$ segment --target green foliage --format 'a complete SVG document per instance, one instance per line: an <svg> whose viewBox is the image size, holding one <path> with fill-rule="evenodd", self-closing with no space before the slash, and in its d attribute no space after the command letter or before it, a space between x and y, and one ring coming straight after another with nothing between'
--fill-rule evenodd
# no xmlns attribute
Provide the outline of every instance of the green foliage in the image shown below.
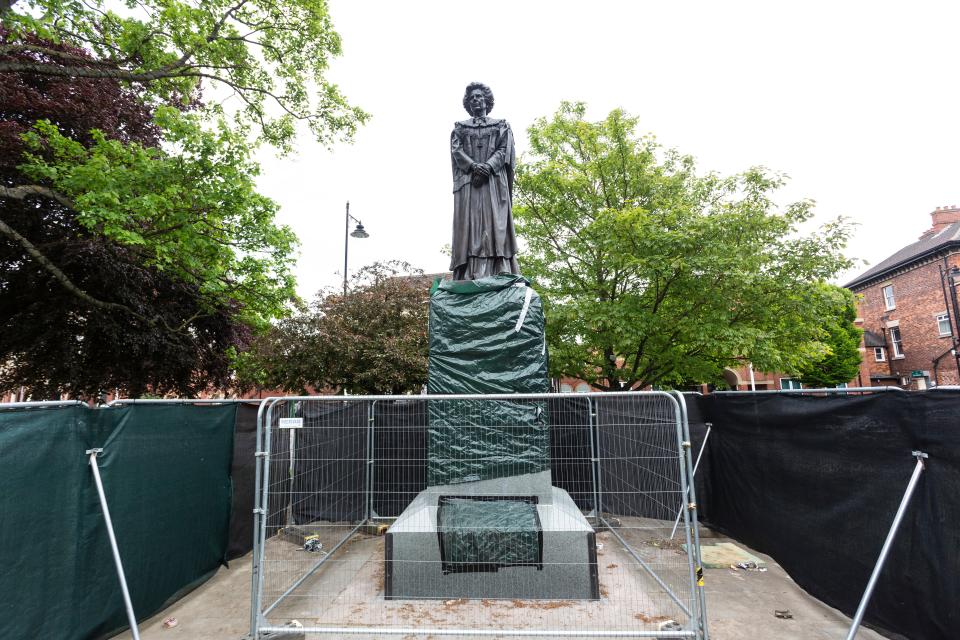
<svg viewBox="0 0 960 640"><path fill-rule="evenodd" d="M552 375L579 377L606 389L720 380L722 369L747 357L758 369L793 371L822 352L819 317L832 303L819 284L849 265L842 253L850 228L840 219L807 236L797 230L812 217L812 201L797 202L778 210L772 198L785 179L758 167L726 178L712 173L697 175L693 158L660 147L652 138L635 136L637 120L616 109L601 122L587 122L584 104L565 103L551 119L539 119L528 129L531 153L518 167L515 219L527 249L520 259L524 273L535 280L546 304Z"/></svg>
<svg viewBox="0 0 960 640"><path fill-rule="evenodd" d="M800 370L800 377L803 384L814 388L826 388L848 383L857 376L862 358L859 348L863 331L854 324L857 314L855 295L848 290L830 285L823 285L825 297L833 298L834 313L824 316L822 324L824 352L821 356L810 360Z"/></svg>
<svg viewBox="0 0 960 640"><path fill-rule="evenodd" d="M237 361L242 385L296 392L312 389L343 389L355 394L397 394L419 391L427 380L427 334L429 282L406 263L389 262L374 264L363 268L353 277L349 295L333 290L322 292L309 310L279 322L275 328L255 342L251 350Z"/></svg>
<svg viewBox="0 0 960 640"><path fill-rule="evenodd" d="M205 128L198 114L183 114L171 108L159 108L156 120L166 134L166 142L179 150L174 156L159 148L108 139L96 130L87 146L62 135L56 126L41 120L25 137L28 152L19 169L27 179L49 186L69 201L79 223L87 230L122 245L137 247L144 263L195 285L215 305L231 300L241 303L245 320L256 327L283 313L286 302L295 295L291 269L296 239L291 229L273 223L277 205L255 191L254 179L258 172L243 134L221 125L216 131Z"/></svg>
<svg viewBox="0 0 960 640"><path fill-rule="evenodd" d="M348 104L337 87L325 79L330 61L342 51L324 0L13 0L0 3L0 150L0 238L0 290L17 284L21 301L31 286L49 293L28 311L53 326L69 327L62 341L65 356L41 358L29 349L32 333L23 330L0 345L0 358L9 363L4 381L23 381L44 392L94 393L100 383L141 393L149 389L193 393L209 384L224 385L228 357L242 367L249 329L266 330L273 319L287 315L295 291L291 269L297 241L291 230L274 222L278 205L255 191L259 169L251 154L260 140L288 152L298 132L307 127L322 145L350 139L368 114ZM94 288L115 273L132 274L125 287ZM94 349L106 335L118 352L106 355ZM2 309L5 318L22 318L26 312L10 304ZM137 355L134 369L116 362L119 353Z"/></svg>
<svg viewBox="0 0 960 640"><path fill-rule="evenodd" d="M61 63L57 66L26 60L0 60L0 72L25 72L85 78L111 78L140 86L144 100L152 104L189 104L197 96L203 83L215 85L239 98L240 107L236 111L236 124L256 124L264 140L286 150L296 135L296 122L306 122L317 140L325 144L350 136L369 116L360 109L349 105L337 87L325 79L330 61L341 53L341 39L333 28L325 0L127 0L123 3L100 0L19 0L0 14L0 24L11 35L0 47L0 54L29 50L36 59L48 58ZM37 43L32 36L57 44L65 43L92 53L95 61Z"/></svg>

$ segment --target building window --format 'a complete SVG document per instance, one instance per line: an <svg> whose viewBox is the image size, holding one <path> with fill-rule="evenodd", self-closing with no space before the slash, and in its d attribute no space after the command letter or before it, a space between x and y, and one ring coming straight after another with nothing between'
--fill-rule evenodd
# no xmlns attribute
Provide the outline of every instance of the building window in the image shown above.
<svg viewBox="0 0 960 640"><path fill-rule="evenodd" d="M950 321L947 313L941 313L936 316L936 320L938 325L939 334L941 337L945 336L949 336L952 334Z"/></svg>
<svg viewBox="0 0 960 640"><path fill-rule="evenodd" d="M886 286L882 289L885 305L886 310L892 310L896 307L893 289L893 284Z"/></svg>
<svg viewBox="0 0 960 640"><path fill-rule="evenodd" d="M890 341L893 348L893 358L904 358L901 335L899 327L890 327L889 330Z"/></svg>
<svg viewBox="0 0 960 640"><path fill-rule="evenodd" d="M800 381L795 379L787 378L780 378L780 388L783 390L798 389L802 389L803 387Z"/></svg>
<svg viewBox="0 0 960 640"><path fill-rule="evenodd" d="M885 353L885 347L874 347L874 351L875 361L882 362L886 360Z"/></svg>

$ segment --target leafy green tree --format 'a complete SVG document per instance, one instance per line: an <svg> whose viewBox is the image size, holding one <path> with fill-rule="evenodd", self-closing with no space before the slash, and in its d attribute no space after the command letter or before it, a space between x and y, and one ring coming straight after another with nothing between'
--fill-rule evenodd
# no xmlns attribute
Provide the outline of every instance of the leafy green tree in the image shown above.
<svg viewBox="0 0 960 640"><path fill-rule="evenodd" d="M697 173L693 158L660 147L653 138L636 136L637 120L616 109L600 122L587 122L583 103L564 103L552 119L541 118L529 128L530 154L518 165L515 210L518 232L527 245L520 263L525 274L533 278L545 300L552 375L579 377L607 390L721 380L722 369L746 357L759 369L792 371L823 352L819 319L836 302L819 284L850 264L841 254L850 230L841 219L805 236L798 228L812 217L812 201L800 201L778 210L772 198L785 179L757 167L729 177Z"/></svg>
<svg viewBox="0 0 960 640"><path fill-rule="evenodd" d="M199 288L212 304L240 302L244 319L253 326L263 326L271 318L283 313L286 302L295 294L291 268L296 240L292 231L273 222L277 204L255 191L256 166L250 158L250 148L243 136L227 128L209 130L191 116L174 115L169 122L159 109L155 118L164 133L165 142L178 145L180 151L174 155L135 142L123 143L94 130L91 142L86 145L62 134L55 125L41 119L25 137L27 151L18 170L31 184L6 188L6 192L51 199L73 212L83 230L135 250L143 264L171 274ZM0 227L0 231L20 241L29 256L57 270L14 231ZM137 317L151 325L155 318Z"/></svg>
<svg viewBox="0 0 960 640"><path fill-rule="evenodd" d="M365 394L399 394L419 391L427 380L427 337L429 282L422 273L401 262L385 262L364 267L353 276L348 296L335 288L320 293L310 309L293 317L282 320L268 333L255 341L249 353L244 356L240 370L243 385L294 392L327 388Z"/></svg>
<svg viewBox="0 0 960 640"><path fill-rule="evenodd" d="M863 331L854 324L857 314L855 295L848 290L830 285L823 285L826 290L824 295L831 295L836 298L835 304L836 312L832 315L826 316L822 324L824 352L821 356L810 360L800 370L800 378L802 383L810 387L825 388L848 383L857 376L862 358L859 348Z"/></svg>
<svg viewBox="0 0 960 640"><path fill-rule="evenodd" d="M208 382L223 381L225 355L243 346L238 324L264 331L272 319L287 314L289 301L295 297L291 269L296 240L291 230L274 222L277 205L254 190L258 167L251 156L258 140L288 152L301 123L323 144L349 138L368 115L349 104L325 76L330 60L341 52L324 0L138 1L8 0L0 3L0 245L1 288L31 280L50 306L42 315L49 320L61 313L76 340L92 337L105 321L116 351L133 342L156 345L141 362L156 369L137 375L105 349L93 360L77 351L67 367L49 361L47 386L83 378L85 390L99 376L106 387L198 390L204 381L186 377L189 353L195 354L193 373L208 372ZM44 380L43 360L11 343L3 346L4 380ZM114 288L97 288L107 272L129 274L132 280ZM19 331L18 345L28 345L27 333ZM169 304L169 295L182 295L181 304ZM19 312L10 306L9 322L15 322ZM215 339L201 324L217 327ZM104 260L89 259L99 251Z"/></svg>
<svg viewBox="0 0 960 640"><path fill-rule="evenodd" d="M146 102L156 104L191 103L204 83L218 87L243 103L234 115L237 125L255 124L268 142L287 149L296 135L296 122L306 123L317 139L326 144L344 136L349 137L368 116L360 109L349 105L336 86L325 78L331 59L341 53L340 36L334 31L325 0L126 0L119 2L100 0L3 0L0 4L0 24L7 33L0 48L0 71L45 76L115 80L137 88Z"/></svg>
<svg viewBox="0 0 960 640"><path fill-rule="evenodd" d="M133 395L173 392L185 396L230 384L230 354L245 348L251 333L241 320L239 303L233 300L217 301L168 269L145 265L143 247L115 242L93 228L83 227L73 209L57 199L36 195L0 198L0 363L0 389L24 388L32 399L58 398L61 393L90 398L105 390ZM42 118L85 148L93 145L95 136L154 149L159 143L160 130L154 123L151 109L115 80L8 74L0 74L0 186L13 190L28 181L18 166L24 161L25 135Z"/></svg>

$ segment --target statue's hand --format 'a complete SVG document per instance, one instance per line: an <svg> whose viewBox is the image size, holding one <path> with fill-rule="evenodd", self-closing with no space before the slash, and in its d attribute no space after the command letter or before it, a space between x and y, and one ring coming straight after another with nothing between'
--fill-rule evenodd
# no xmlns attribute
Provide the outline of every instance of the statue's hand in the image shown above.
<svg viewBox="0 0 960 640"><path fill-rule="evenodd" d="M472 176L471 182L473 187L480 187L484 185L488 181L489 177L488 175L484 175L479 172L475 172Z"/></svg>
<svg viewBox="0 0 960 640"><path fill-rule="evenodd" d="M492 173L492 169L489 164L485 163L477 163L475 166L475 171L481 174L485 177L489 177Z"/></svg>

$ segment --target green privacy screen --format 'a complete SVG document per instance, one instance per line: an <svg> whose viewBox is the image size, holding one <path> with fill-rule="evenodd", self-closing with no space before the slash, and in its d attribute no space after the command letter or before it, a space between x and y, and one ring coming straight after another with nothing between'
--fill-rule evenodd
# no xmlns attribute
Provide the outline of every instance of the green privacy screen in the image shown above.
<svg viewBox="0 0 960 640"><path fill-rule="evenodd" d="M517 275L501 275L474 281L443 281L434 286L430 302L428 392L433 394L543 393L549 391L543 310L540 298L525 279ZM549 435L544 403L527 401L451 401L429 402L428 461L428 485L437 486L534 473L549 469Z"/></svg>
<svg viewBox="0 0 960 640"><path fill-rule="evenodd" d="M91 448L104 448L98 461L134 608L141 620L151 616L178 595L202 582L222 561L226 549L231 496L230 477L235 406L136 405L120 408L92 409L82 406L0 411L0 519L0 637L13 640L43 638L72 640L105 638L128 626L101 510L85 451Z"/></svg>

